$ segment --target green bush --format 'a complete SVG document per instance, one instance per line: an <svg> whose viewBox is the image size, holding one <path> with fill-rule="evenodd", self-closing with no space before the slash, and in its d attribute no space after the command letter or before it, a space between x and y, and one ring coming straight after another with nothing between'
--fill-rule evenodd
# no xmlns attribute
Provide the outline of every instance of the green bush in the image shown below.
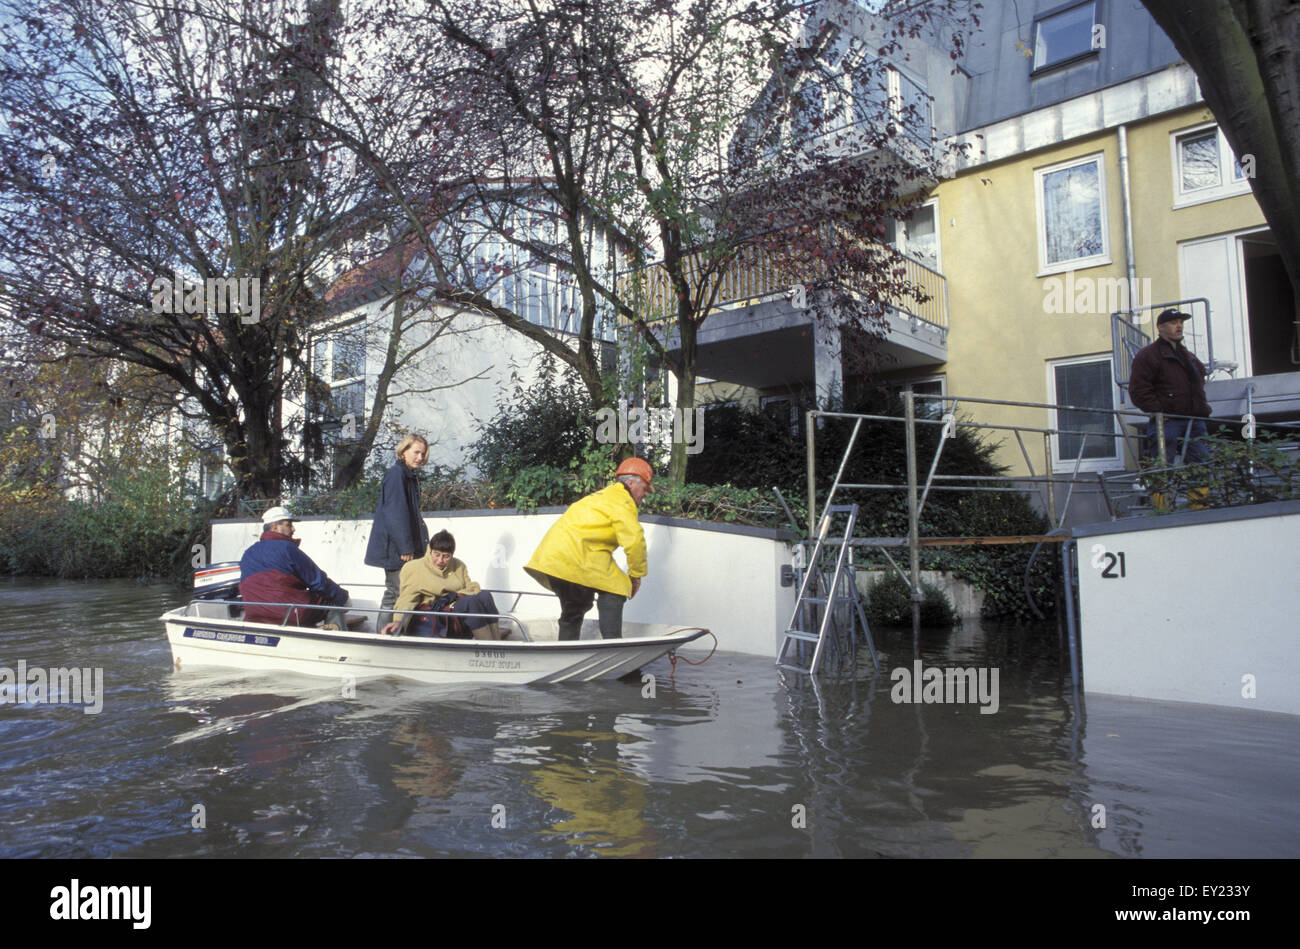
<svg viewBox="0 0 1300 949"><path fill-rule="evenodd" d="M1045 616L1054 613L1060 574L1059 545L1045 543L1034 553L1035 544L997 545L922 549L921 565L928 569L945 570L971 582L985 594L980 614L987 618L1025 620L1037 617L1025 593L1025 572L1029 569L1029 590L1040 613ZM971 492L960 496L951 512L951 521L932 533L955 536L1044 535L1049 527L1047 519L1035 510L1024 495L1016 493ZM923 524L923 535L930 529Z"/></svg>
<svg viewBox="0 0 1300 949"><path fill-rule="evenodd" d="M525 389L517 375L513 377L513 388L499 396L495 416L481 427L480 434L467 451L468 459L487 481L502 483L529 469L546 468L566 470L593 441L594 414L587 391L572 370L559 377L551 362L545 361L540 369L537 382ZM529 476L529 491L545 491L534 476Z"/></svg>
<svg viewBox="0 0 1300 949"><path fill-rule="evenodd" d="M869 587L865 612L870 626L911 626L912 615L910 590L906 580L891 570ZM922 580L920 584L922 595L920 614L920 625L926 628L950 628L957 620L956 613L946 595L934 585Z"/></svg>
<svg viewBox="0 0 1300 949"><path fill-rule="evenodd" d="M1257 439L1245 440L1215 435L1205 439L1210 454L1206 462L1145 476L1149 490L1165 497L1189 500L1204 508L1219 508L1300 498L1300 467L1295 456L1281 450L1277 434L1262 431ZM1177 508L1173 503L1153 504L1153 514L1167 513Z"/></svg>
<svg viewBox="0 0 1300 949"><path fill-rule="evenodd" d="M173 576L182 562L188 567L189 550L182 545L189 535L194 502L184 496L182 485L170 472L165 459L144 458L131 470L110 475L99 487L99 500L59 498L38 508L28 517L7 516L0 532L0 562L9 573L74 578Z"/></svg>

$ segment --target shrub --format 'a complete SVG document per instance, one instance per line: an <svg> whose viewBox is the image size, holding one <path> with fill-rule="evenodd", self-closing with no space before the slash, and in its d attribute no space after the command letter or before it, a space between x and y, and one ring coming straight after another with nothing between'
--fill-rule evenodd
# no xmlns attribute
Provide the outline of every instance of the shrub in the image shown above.
<svg viewBox="0 0 1300 949"><path fill-rule="evenodd" d="M1270 432L1263 432L1253 441L1212 435L1205 440L1210 453L1207 461L1168 472L1146 475L1150 491L1169 497L1186 498L1205 508L1219 508L1300 498L1300 468L1295 457L1279 448L1278 436ZM1173 504L1153 506L1153 513L1166 513L1175 509Z"/></svg>
<svg viewBox="0 0 1300 949"><path fill-rule="evenodd" d="M911 598L909 586L901 576L891 570L873 584L868 591L865 612L870 626L910 626L912 622ZM956 613L946 595L934 585L922 580L920 584L923 598L921 602L920 625L927 628L949 628L956 623Z"/></svg>
<svg viewBox="0 0 1300 949"><path fill-rule="evenodd" d="M486 480L500 482L532 468L567 469L592 442L594 415L588 393L574 372L568 370L560 377L550 361L544 361L535 384L525 389L517 375L512 377L513 388L499 396L495 416L482 426L481 434L468 449L468 458Z"/></svg>
<svg viewBox="0 0 1300 949"><path fill-rule="evenodd" d="M1025 620L1037 618L1025 592L1025 572L1029 568L1029 587L1034 603L1043 616L1050 615L1055 611L1055 593L1060 577L1059 549L1057 544L1042 544L1035 555L1034 544L1016 544L922 549L921 564L928 569L946 570L973 583L985 594L980 614L987 618ZM1022 493L971 492L960 497L953 509L951 528L942 532L951 536L1044 535L1049 526L1046 518L1034 509Z"/></svg>
<svg viewBox="0 0 1300 949"><path fill-rule="evenodd" d="M13 491L0 501L0 562L10 573L64 577L153 577L174 575L181 560L188 566L189 551L181 546L189 534L192 501L185 497L180 482L173 476L165 459L145 457L131 470L118 470L99 485L99 500L45 496L40 504L28 507L16 503Z"/></svg>

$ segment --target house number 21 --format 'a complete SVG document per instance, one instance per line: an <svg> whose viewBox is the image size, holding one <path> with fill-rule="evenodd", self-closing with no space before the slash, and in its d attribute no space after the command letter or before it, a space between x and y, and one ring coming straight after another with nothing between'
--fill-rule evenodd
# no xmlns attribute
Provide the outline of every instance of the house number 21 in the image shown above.
<svg viewBox="0 0 1300 949"><path fill-rule="evenodd" d="M1108 552L1102 544L1095 544L1091 549L1092 554L1091 565L1094 569L1101 570L1101 577L1107 579L1117 579L1126 577L1125 552Z"/></svg>

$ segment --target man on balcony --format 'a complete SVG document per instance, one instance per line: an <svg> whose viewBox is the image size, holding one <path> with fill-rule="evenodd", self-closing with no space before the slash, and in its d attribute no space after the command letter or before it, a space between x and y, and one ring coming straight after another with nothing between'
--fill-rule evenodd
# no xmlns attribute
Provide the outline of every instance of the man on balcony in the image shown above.
<svg viewBox="0 0 1300 949"><path fill-rule="evenodd" d="M1206 419L1212 412L1205 395L1206 367L1183 344L1183 324L1191 315L1168 308L1158 315L1156 322L1158 338L1138 352L1132 363L1129 386L1129 395L1134 405L1146 412L1195 418L1165 418L1164 428L1168 463L1180 455L1190 465L1208 460L1208 449L1203 440L1207 434ZM1158 432L1154 417L1147 425L1145 451L1148 458L1158 455Z"/></svg>

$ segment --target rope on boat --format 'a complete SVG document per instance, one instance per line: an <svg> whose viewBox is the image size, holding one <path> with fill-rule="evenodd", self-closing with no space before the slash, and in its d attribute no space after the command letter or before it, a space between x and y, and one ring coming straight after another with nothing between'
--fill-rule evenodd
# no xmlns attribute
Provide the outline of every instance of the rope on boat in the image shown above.
<svg viewBox="0 0 1300 949"><path fill-rule="evenodd" d="M680 657L683 662L693 666L702 665L708 661L716 651L718 644L717 636L711 630L701 627L686 627L668 631L665 635L673 635L677 633L696 630L700 630L709 635L713 640L713 646L708 655L701 660L697 661L688 660L685 656ZM675 670L678 657L675 649L669 651L667 655L670 660L671 670L669 679L675 681Z"/></svg>

